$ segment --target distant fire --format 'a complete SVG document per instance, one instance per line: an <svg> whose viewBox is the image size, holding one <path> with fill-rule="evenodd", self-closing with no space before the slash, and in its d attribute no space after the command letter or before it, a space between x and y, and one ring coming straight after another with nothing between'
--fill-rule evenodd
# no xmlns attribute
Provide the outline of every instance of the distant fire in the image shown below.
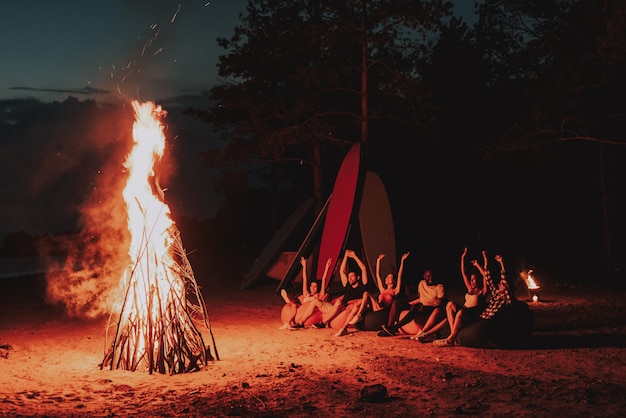
<svg viewBox="0 0 626 418"><path fill-rule="evenodd" d="M540 287L537 283L535 279L533 269L526 271L522 271L521 276L525 282L529 293L529 297L533 302L537 302L539 299Z"/></svg>
<svg viewBox="0 0 626 418"><path fill-rule="evenodd" d="M141 367L151 372L156 371L172 374L197 370L213 358L195 322L202 324L212 337L206 307L184 250L178 229L171 218L169 208L164 202L164 194L157 181L153 168L156 161L162 157L165 144L165 137L161 120L167 114L162 108L151 102L141 103L134 101L135 121L133 128L133 147L125 162L128 178L123 194L128 216L128 226L131 236L129 252L131 262L122 279L124 298L112 309L107 330L115 333L100 367L121 368L134 371Z"/></svg>

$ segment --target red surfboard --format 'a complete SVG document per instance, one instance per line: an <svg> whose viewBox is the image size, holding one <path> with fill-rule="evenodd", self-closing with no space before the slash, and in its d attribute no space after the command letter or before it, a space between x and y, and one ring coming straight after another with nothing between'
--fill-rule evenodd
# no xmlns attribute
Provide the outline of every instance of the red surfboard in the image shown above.
<svg viewBox="0 0 626 418"><path fill-rule="evenodd" d="M341 165L334 184L322 233L318 260L316 272L323 272L328 258L333 259L329 269L330 275L329 284L338 259L343 248L353 212L356 193L359 181L361 150L360 144L356 143L352 146Z"/></svg>
<svg viewBox="0 0 626 418"><path fill-rule="evenodd" d="M389 273L397 274L398 261L396 251L396 239L392 213L386 189L381 179L376 173L368 171L365 176L362 196L359 208L359 223L365 258L364 262L368 265L371 276L375 281L376 263L379 254L386 254L381 261L380 273L383 279Z"/></svg>

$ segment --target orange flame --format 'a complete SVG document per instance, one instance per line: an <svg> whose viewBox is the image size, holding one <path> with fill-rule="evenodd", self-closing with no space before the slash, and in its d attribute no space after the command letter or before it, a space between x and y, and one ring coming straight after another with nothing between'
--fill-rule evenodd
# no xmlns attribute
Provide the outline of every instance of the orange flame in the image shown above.
<svg viewBox="0 0 626 418"><path fill-rule="evenodd" d="M527 286L529 290L535 290L540 288L539 286L534 279L534 275L533 270L529 270L527 274L526 283L527 281Z"/></svg>
<svg viewBox="0 0 626 418"><path fill-rule="evenodd" d="M117 330L113 343L102 364L134 370L141 364L146 364L150 372L155 369L161 372L179 373L200 368L198 363L206 363L206 359L212 358L194 321L201 320L210 332L206 309L182 245L178 231L171 217L169 207L163 202L164 196L153 170L154 163L163 156L165 145L165 137L161 120L167 113L152 102L141 103L132 101L136 118L133 127L133 147L124 164L129 173L127 183L122 193L127 206L128 226L131 236L129 250L131 263L123 278L125 293L119 305L113 307L111 316L118 316Z"/></svg>
<svg viewBox="0 0 626 418"><path fill-rule="evenodd" d="M173 280L166 274L173 266L173 261L170 256L170 249L173 239L170 233L172 222L169 208L162 200L163 194L156 180L153 168L156 161L162 157L165 146L165 137L161 120L167 114L162 108L151 102L141 103L134 100L132 104L137 118L133 128L133 147L124 165L130 173L123 194L127 206L128 226L131 236L129 251L130 260L137 264L130 270L135 280L129 294L138 304L130 319L139 324L146 324L156 321L165 308L160 302L169 301L169 292L183 292L180 281ZM143 349L144 341L137 341L138 349ZM159 197L153 193L154 188Z"/></svg>

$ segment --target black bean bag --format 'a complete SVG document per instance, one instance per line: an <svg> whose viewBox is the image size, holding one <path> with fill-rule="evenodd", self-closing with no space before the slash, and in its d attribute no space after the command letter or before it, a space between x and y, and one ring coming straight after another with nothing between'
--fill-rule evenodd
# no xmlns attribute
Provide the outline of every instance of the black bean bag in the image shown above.
<svg viewBox="0 0 626 418"><path fill-rule="evenodd" d="M380 331L383 324L386 324L389 316L390 308L383 308L382 310L376 311L369 311L364 314L362 321L356 324L356 328L362 331ZM426 316L420 316L402 327L399 331L403 334L408 335L413 335L417 333L427 320ZM407 309L403 309L400 314L400 320L410 311ZM446 337L450 332L448 327L446 333L441 338Z"/></svg>
<svg viewBox="0 0 626 418"><path fill-rule="evenodd" d="M515 301L511 305L503 307L492 319L487 320L483 319L479 319L475 322L461 329L457 335L456 342L460 345L469 347L484 348L522 348L528 345L534 328L534 316L528 305L524 302L520 301Z"/></svg>
<svg viewBox="0 0 626 418"><path fill-rule="evenodd" d="M389 314L389 308L385 308L378 311L369 311L364 314L362 320L356 326L359 330L366 331L376 331L381 330L381 325L386 324Z"/></svg>

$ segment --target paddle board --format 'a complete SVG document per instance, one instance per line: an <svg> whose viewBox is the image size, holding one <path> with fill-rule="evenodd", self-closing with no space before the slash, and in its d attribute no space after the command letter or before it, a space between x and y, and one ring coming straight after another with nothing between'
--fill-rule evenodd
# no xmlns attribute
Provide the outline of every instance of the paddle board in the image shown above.
<svg viewBox="0 0 626 418"><path fill-rule="evenodd" d="M372 171L368 171L365 176L362 196L359 209L359 223L365 259L364 261L369 268L372 280L376 280L376 260L381 253L386 255L381 261L380 273L382 280L389 273L397 274L398 261L396 251L396 239L392 213L386 189L380 177Z"/></svg>
<svg viewBox="0 0 626 418"><path fill-rule="evenodd" d="M265 248L257 258L249 271L245 274L239 290L244 290L252 284L266 272L281 251L284 245L293 232L305 216L313 207L316 198L311 197L300 204L279 229Z"/></svg>
<svg viewBox="0 0 626 418"><path fill-rule="evenodd" d="M303 256L307 257L312 253L311 249L314 241L319 234L320 229L326 216L330 200L330 197L329 197L315 220L313 224L292 260L287 272L282 279L276 291L279 295L281 289L286 288L299 274L301 266L300 263L300 258ZM308 263L308 277L312 277L311 264Z"/></svg>
<svg viewBox="0 0 626 418"><path fill-rule="evenodd" d="M284 278L296 255L296 251L284 251L279 254L277 258L274 262L268 269L265 274L266 276L277 280L281 280Z"/></svg>
<svg viewBox="0 0 626 418"><path fill-rule="evenodd" d="M328 258L333 259L329 269L329 284L331 284L337 261L340 257L344 246L350 221L352 217L356 193L359 182L361 155L361 148L359 143L355 143L351 148L342 163L337 174L331 196L322 233L316 272L323 272Z"/></svg>

